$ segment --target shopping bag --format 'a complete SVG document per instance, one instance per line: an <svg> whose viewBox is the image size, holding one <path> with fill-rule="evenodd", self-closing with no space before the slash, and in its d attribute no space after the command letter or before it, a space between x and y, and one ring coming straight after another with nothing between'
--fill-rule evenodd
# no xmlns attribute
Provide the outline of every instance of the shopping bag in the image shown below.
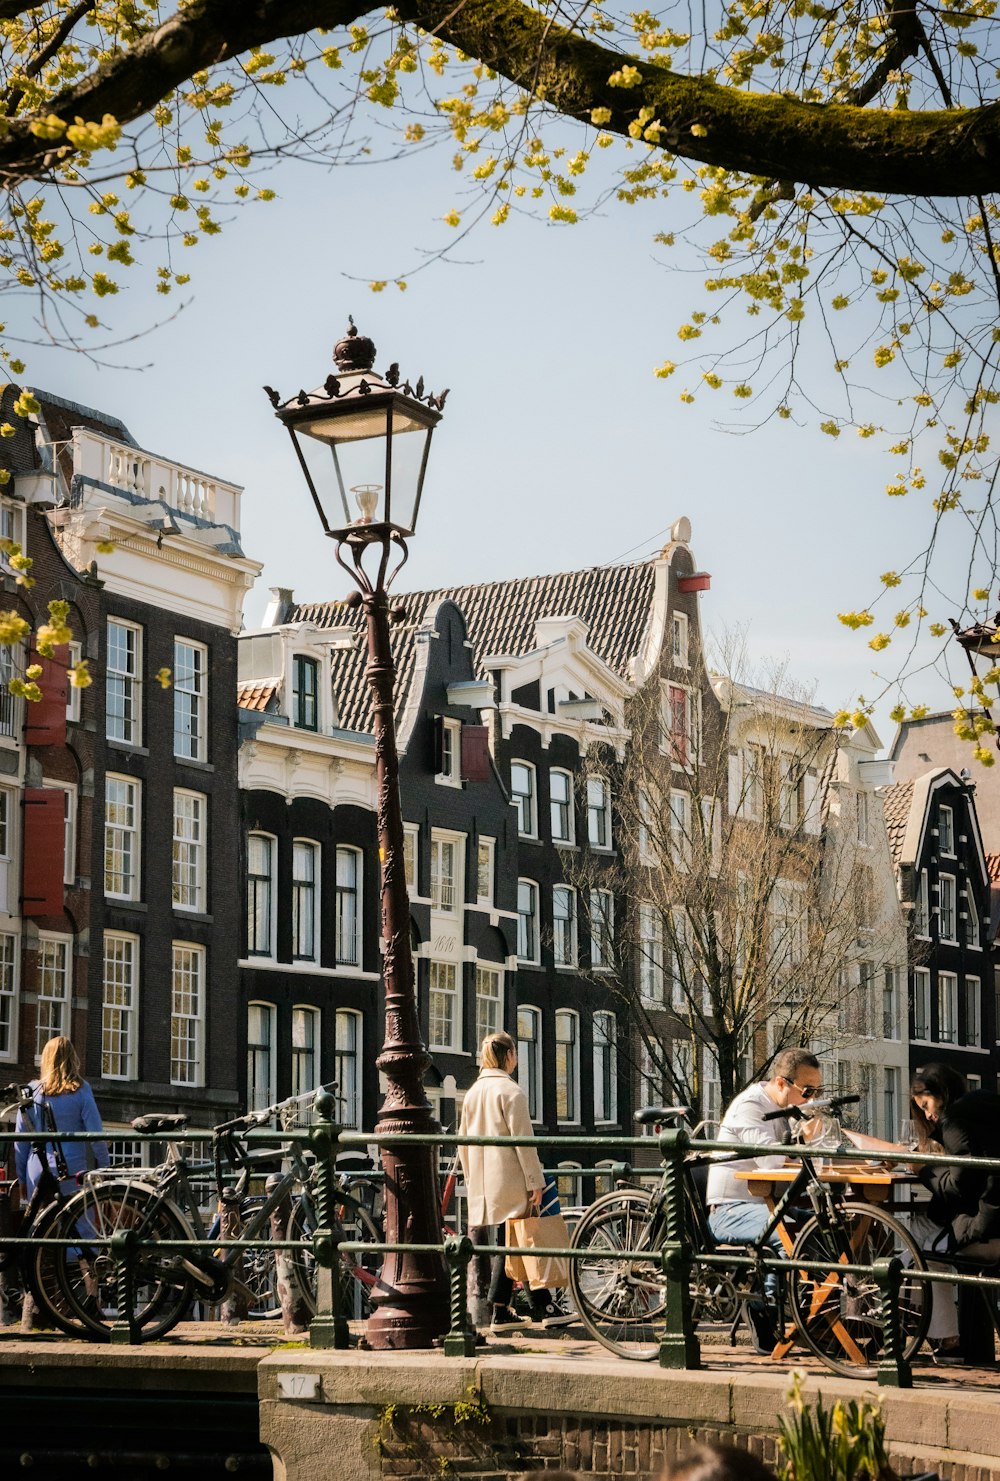
<svg viewBox="0 0 1000 1481"><path fill-rule="evenodd" d="M569 1287L569 1258L550 1256L535 1256L529 1252L535 1248L567 1248L571 1240L562 1214L542 1216L508 1220L506 1227L506 1244L519 1247L520 1254L506 1256L506 1275L527 1284L533 1289L552 1289Z"/></svg>

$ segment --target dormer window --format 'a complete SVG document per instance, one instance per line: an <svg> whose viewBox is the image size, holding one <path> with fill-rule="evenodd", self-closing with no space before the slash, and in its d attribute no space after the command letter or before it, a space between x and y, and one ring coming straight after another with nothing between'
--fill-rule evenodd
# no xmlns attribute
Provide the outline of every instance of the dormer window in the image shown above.
<svg viewBox="0 0 1000 1481"><path fill-rule="evenodd" d="M950 806L940 805L939 810L938 824L939 828L939 853L947 855L954 855L955 850L954 843L954 833L953 810Z"/></svg>
<svg viewBox="0 0 1000 1481"><path fill-rule="evenodd" d="M292 722L296 727L313 731L318 731L318 660L297 654L292 658Z"/></svg>
<svg viewBox="0 0 1000 1481"><path fill-rule="evenodd" d="M445 717L438 717L436 782L454 786L461 786L462 769L461 744L462 721Z"/></svg>

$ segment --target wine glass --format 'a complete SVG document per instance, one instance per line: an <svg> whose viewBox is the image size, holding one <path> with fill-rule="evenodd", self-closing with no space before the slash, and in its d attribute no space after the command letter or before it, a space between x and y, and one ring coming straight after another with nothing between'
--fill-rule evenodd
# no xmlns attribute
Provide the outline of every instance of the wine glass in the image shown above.
<svg viewBox="0 0 1000 1481"><path fill-rule="evenodd" d="M917 1141L914 1122L912 1119L903 1119L900 1124L900 1143L909 1150L914 1150L917 1145Z"/></svg>

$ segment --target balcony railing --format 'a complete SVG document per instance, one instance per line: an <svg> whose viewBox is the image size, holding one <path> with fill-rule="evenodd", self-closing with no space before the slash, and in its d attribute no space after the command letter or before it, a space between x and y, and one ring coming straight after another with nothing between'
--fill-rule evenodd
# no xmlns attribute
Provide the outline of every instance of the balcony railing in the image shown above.
<svg viewBox="0 0 1000 1481"><path fill-rule="evenodd" d="M103 436L89 429L75 428L73 434L74 473L122 491L133 498L153 502L161 502L178 513L213 524L226 525L239 532L240 487L211 477L191 468Z"/></svg>

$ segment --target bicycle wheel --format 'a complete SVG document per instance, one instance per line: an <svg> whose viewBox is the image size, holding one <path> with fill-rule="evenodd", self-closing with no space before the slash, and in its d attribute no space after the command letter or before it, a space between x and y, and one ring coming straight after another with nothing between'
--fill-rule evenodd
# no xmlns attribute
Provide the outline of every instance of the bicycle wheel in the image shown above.
<svg viewBox="0 0 1000 1481"><path fill-rule="evenodd" d="M280 1315L281 1311L277 1288L277 1275L274 1250L266 1243L271 1237L270 1223L266 1222L258 1231L254 1244L242 1251L242 1281L247 1290L248 1316L253 1319L265 1319ZM241 1218L244 1225L249 1224L266 1202L262 1196L254 1195L241 1203Z"/></svg>
<svg viewBox="0 0 1000 1481"><path fill-rule="evenodd" d="M78 1337L90 1335L83 1323L75 1319L63 1293L59 1279L58 1266L66 1260L66 1251L54 1246L28 1245L23 1251L22 1270L27 1287L37 1306L40 1320L54 1325L69 1336ZM31 1237L42 1239L58 1233L58 1220L65 1205L56 1200L38 1215L27 1232Z"/></svg>
<svg viewBox="0 0 1000 1481"><path fill-rule="evenodd" d="M574 1249L587 1251L587 1257L571 1260L570 1291L580 1318L593 1337L616 1355L648 1362L657 1356L664 1325L665 1280L657 1256L626 1261L616 1256L616 1252L648 1250L650 1234L650 1195L640 1190L626 1190L609 1194L596 1201L579 1221L571 1242Z"/></svg>
<svg viewBox="0 0 1000 1481"><path fill-rule="evenodd" d="M381 1254L344 1251L340 1257L340 1309L351 1319L366 1319L371 1313L371 1292L376 1283L382 1260ZM336 1205L341 1238L348 1241L378 1243L382 1237L366 1210L352 1199L341 1194ZM308 1243L288 1251L296 1279L311 1310L314 1314L317 1306L316 1264L310 1247ZM316 1227L315 1212L311 1200L300 1198L295 1202L288 1228L288 1239L310 1241Z"/></svg>
<svg viewBox="0 0 1000 1481"><path fill-rule="evenodd" d="M909 1231L883 1209L864 1202L838 1204L839 1220L832 1225L812 1217L800 1231L792 1252L788 1283L793 1319L802 1342L834 1372L852 1378L873 1378L885 1344L879 1313L879 1290L873 1275L840 1275L836 1267L843 1264L869 1265L896 1255L911 1269L926 1269L924 1257ZM898 1299L901 1341L905 1357L911 1359L924 1340L930 1319L930 1287L906 1273L902 1279ZM805 1271L795 1267L796 1258L822 1263L828 1267L826 1273Z"/></svg>
<svg viewBox="0 0 1000 1481"><path fill-rule="evenodd" d="M189 1238L190 1232L179 1214L147 1186L122 1181L105 1183L85 1188L65 1204L50 1234L79 1239L79 1246L52 1252L59 1257L53 1264L65 1316L92 1340L110 1340L110 1328L118 1318L118 1261L107 1241L122 1231L135 1230L141 1240L155 1242L138 1250L132 1290L132 1319L143 1341L155 1339L170 1330L186 1314L195 1296L196 1287L182 1250L158 1250L155 1241Z"/></svg>

